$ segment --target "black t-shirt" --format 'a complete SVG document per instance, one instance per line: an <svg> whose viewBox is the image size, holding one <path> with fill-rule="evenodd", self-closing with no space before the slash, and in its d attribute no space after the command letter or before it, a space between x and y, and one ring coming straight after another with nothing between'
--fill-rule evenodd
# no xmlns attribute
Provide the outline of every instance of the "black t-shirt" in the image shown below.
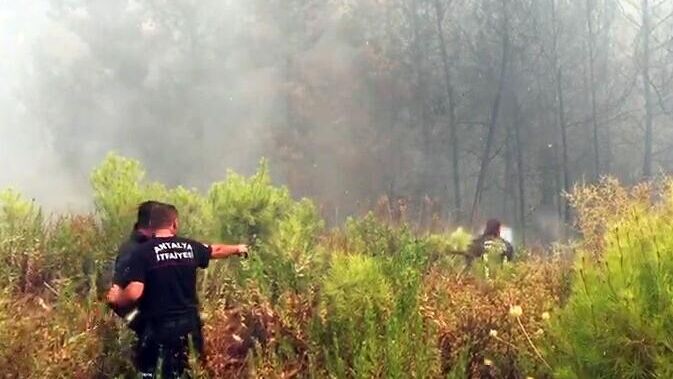
<svg viewBox="0 0 673 379"><path fill-rule="evenodd" d="M204 268L208 266L212 251L211 247L193 240L177 237L156 237L139 246L131 255L129 280L144 283L144 290L139 305L140 312L147 317L160 320L186 314L198 310L198 301L196 289L196 268Z"/></svg>
<svg viewBox="0 0 673 379"><path fill-rule="evenodd" d="M118 250L114 268L113 283L123 288L127 286L130 281L128 277L130 270L131 253L139 247L143 243L150 239L146 235L137 231L133 231L128 240L121 244Z"/></svg>

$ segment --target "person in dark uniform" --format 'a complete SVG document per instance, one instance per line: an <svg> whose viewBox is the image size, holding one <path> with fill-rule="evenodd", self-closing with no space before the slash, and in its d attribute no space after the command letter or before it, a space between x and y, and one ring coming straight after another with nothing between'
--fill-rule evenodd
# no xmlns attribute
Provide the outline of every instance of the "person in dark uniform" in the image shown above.
<svg viewBox="0 0 673 379"><path fill-rule="evenodd" d="M137 215L137 219L129 238L119 246L115 261L111 291L119 291L127 286L131 282L127 279L130 272L129 262L131 261L131 253L138 247L152 237L153 231L150 225L151 209L161 203L154 201L146 201L138 205ZM141 318L136 316L132 318L128 316L134 315L134 307L120 307L112 306L112 310L119 316L127 319L129 327L138 334L142 326Z"/></svg>
<svg viewBox="0 0 673 379"><path fill-rule="evenodd" d="M122 291L111 292L107 302L119 307L126 307L137 302L141 314L146 323L136 352L140 358L140 370L143 377L154 377L156 368L160 370L162 378L174 378L181 377L188 366L188 357L190 350L203 357L202 323L199 314L196 287L196 272L198 268L207 269L210 259L218 259L247 254L249 248L245 245L207 245L197 241L176 236L179 228L178 213L174 206L168 204L153 207L150 223L154 230L154 236L131 253L129 278L130 282Z"/></svg>
<svg viewBox="0 0 673 379"><path fill-rule="evenodd" d="M511 261L514 257L514 250L512 245L506 240L501 237L501 224L499 220L495 219L488 220L483 234L473 241L468 252L468 267L474 259L480 258L485 254L498 255L502 261Z"/></svg>

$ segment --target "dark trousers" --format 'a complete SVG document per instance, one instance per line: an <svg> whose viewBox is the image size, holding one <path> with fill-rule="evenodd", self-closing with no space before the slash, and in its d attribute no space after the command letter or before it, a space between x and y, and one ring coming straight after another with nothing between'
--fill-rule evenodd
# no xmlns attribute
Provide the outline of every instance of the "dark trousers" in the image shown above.
<svg viewBox="0 0 673 379"><path fill-rule="evenodd" d="M188 361L190 352L196 354L199 358L203 358L203 341L201 329L201 321L197 313L159 320L147 321L136 347L136 366L143 378L154 378L160 373L163 379L182 377L189 366Z"/></svg>

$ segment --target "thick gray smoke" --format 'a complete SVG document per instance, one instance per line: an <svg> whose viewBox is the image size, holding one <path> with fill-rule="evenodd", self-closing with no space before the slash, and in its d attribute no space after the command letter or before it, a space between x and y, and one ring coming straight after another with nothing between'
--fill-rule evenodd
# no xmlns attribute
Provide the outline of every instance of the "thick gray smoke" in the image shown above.
<svg viewBox="0 0 673 379"><path fill-rule="evenodd" d="M212 1L208 6L196 7L185 4L142 4L138 2L52 2L27 7L22 3L4 4L6 17L16 26L17 32L7 37L25 41L20 45L15 42L10 55L21 57L6 67L7 75L13 75L14 87L2 105L12 107L14 115L3 129L3 138L10 146L2 151L14 161L13 170L24 171L24 184L14 172L6 176L46 201L70 192L56 184L67 183L78 193L85 193L87 174L111 150L142 160L152 176L174 184L201 185L224 175L226 167L249 172L255 167L265 137L261 129L267 127L274 102L272 89L275 84L275 72L251 55L251 49L241 49L238 35L245 26L237 3Z"/></svg>
<svg viewBox="0 0 673 379"><path fill-rule="evenodd" d="M275 181L288 185L295 195L313 197L330 221L371 208L430 227L439 219L475 225L491 216L549 240L564 235L573 215L561 193L571 191L575 182L596 182L602 175L612 175L630 183L673 169L673 150L670 145L673 116L673 2L493 0L124 0L39 0L31 1L0 1L0 160L0 187L13 186L53 208L74 208L89 205L88 175L110 150L141 160L152 179L205 189L210 182L223 178L228 168L250 175L262 156L268 158Z"/></svg>
<svg viewBox="0 0 673 379"><path fill-rule="evenodd" d="M86 192L64 168L52 142L50 133L34 120L25 96L31 89L23 85L34 75L34 66L33 55L36 41L47 32L49 25L47 14L47 5L46 1L18 2L14 3L3 1L0 5L0 57L0 98L0 161L2 165L0 172L0 187L13 187L30 196L36 197L50 207L69 208L79 209L86 203L80 196Z"/></svg>
<svg viewBox="0 0 673 379"><path fill-rule="evenodd" d="M111 150L141 160L153 178L174 184L202 187L224 176L228 168L248 174L253 172L262 156L270 157L276 178L285 184L299 175L301 183L293 188L297 193L339 200L343 194L361 195L363 191L348 191L349 184L357 185L360 179L350 179L343 160L358 137L351 132L367 122L357 89L363 73L355 71L357 53L347 40L339 22L343 12L337 7L299 9L304 25L296 23L296 16L282 4L238 0L189 2L89 1L54 1L2 3L9 59L2 62L2 73L10 82L0 104L5 109L2 116L3 161L12 162L10 170L2 173L0 186L13 185L49 205L86 204L89 171ZM280 162L296 168L288 170Z"/></svg>

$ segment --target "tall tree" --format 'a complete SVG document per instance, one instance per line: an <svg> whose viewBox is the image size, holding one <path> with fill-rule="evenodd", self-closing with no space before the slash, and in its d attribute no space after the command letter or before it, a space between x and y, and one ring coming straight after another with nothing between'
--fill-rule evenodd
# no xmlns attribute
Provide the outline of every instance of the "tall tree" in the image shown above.
<svg viewBox="0 0 673 379"><path fill-rule="evenodd" d="M594 166L593 164L594 171L593 174L596 180L600 174L601 170L600 149L597 114L596 95L595 64L595 40L596 42L594 26L594 0L585 0L585 13L587 29L588 60L589 72L589 84L591 107L591 120L593 135Z"/></svg>
<svg viewBox="0 0 673 379"><path fill-rule="evenodd" d="M460 221L460 213L462 208L461 199L461 185L460 164L459 151L460 143L458 137L456 121L456 111L455 96L451 71L445 38L444 23L444 19L445 11L442 6L440 0L434 0L434 5L437 33L439 41L443 72L443 77L446 89L446 99L448 107L448 126L450 133L452 174L453 184L453 206L457 215L456 219Z"/></svg>
<svg viewBox="0 0 673 379"><path fill-rule="evenodd" d="M500 63L498 85L491 109L490 118L486 139L480 161L480 166L471 213L470 224L474 223L482 197L488 167L492 158L491 151L493 146L502 96L504 90L510 52L509 19L507 4L507 0L501 0L501 11L500 16L502 20L501 25L501 32L502 38L501 43L502 49Z"/></svg>
<svg viewBox="0 0 673 379"><path fill-rule="evenodd" d="M568 163L568 144L565 101L563 86L563 68L559 58L558 44L559 36L559 26L556 0L550 0L551 18L552 48L552 67L556 92L557 112L559 131L561 138L561 166L563 191L569 192L570 186L570 177ZM569 205L567 201L562 200L563 204L562 211L564 222L569 222Z"/></svg>
<svg viewBox="0 0 673 379"><path fill-rule="evenodd" d="M650 49L651 27L650 5L649 0L641 0L641 17L642 27L641 31L642 45L642 77L643 93L645 105L645 119L644 142L643 176L648 179L652 174L653 132L653 101L651 91L650 64Z"/></svg>

